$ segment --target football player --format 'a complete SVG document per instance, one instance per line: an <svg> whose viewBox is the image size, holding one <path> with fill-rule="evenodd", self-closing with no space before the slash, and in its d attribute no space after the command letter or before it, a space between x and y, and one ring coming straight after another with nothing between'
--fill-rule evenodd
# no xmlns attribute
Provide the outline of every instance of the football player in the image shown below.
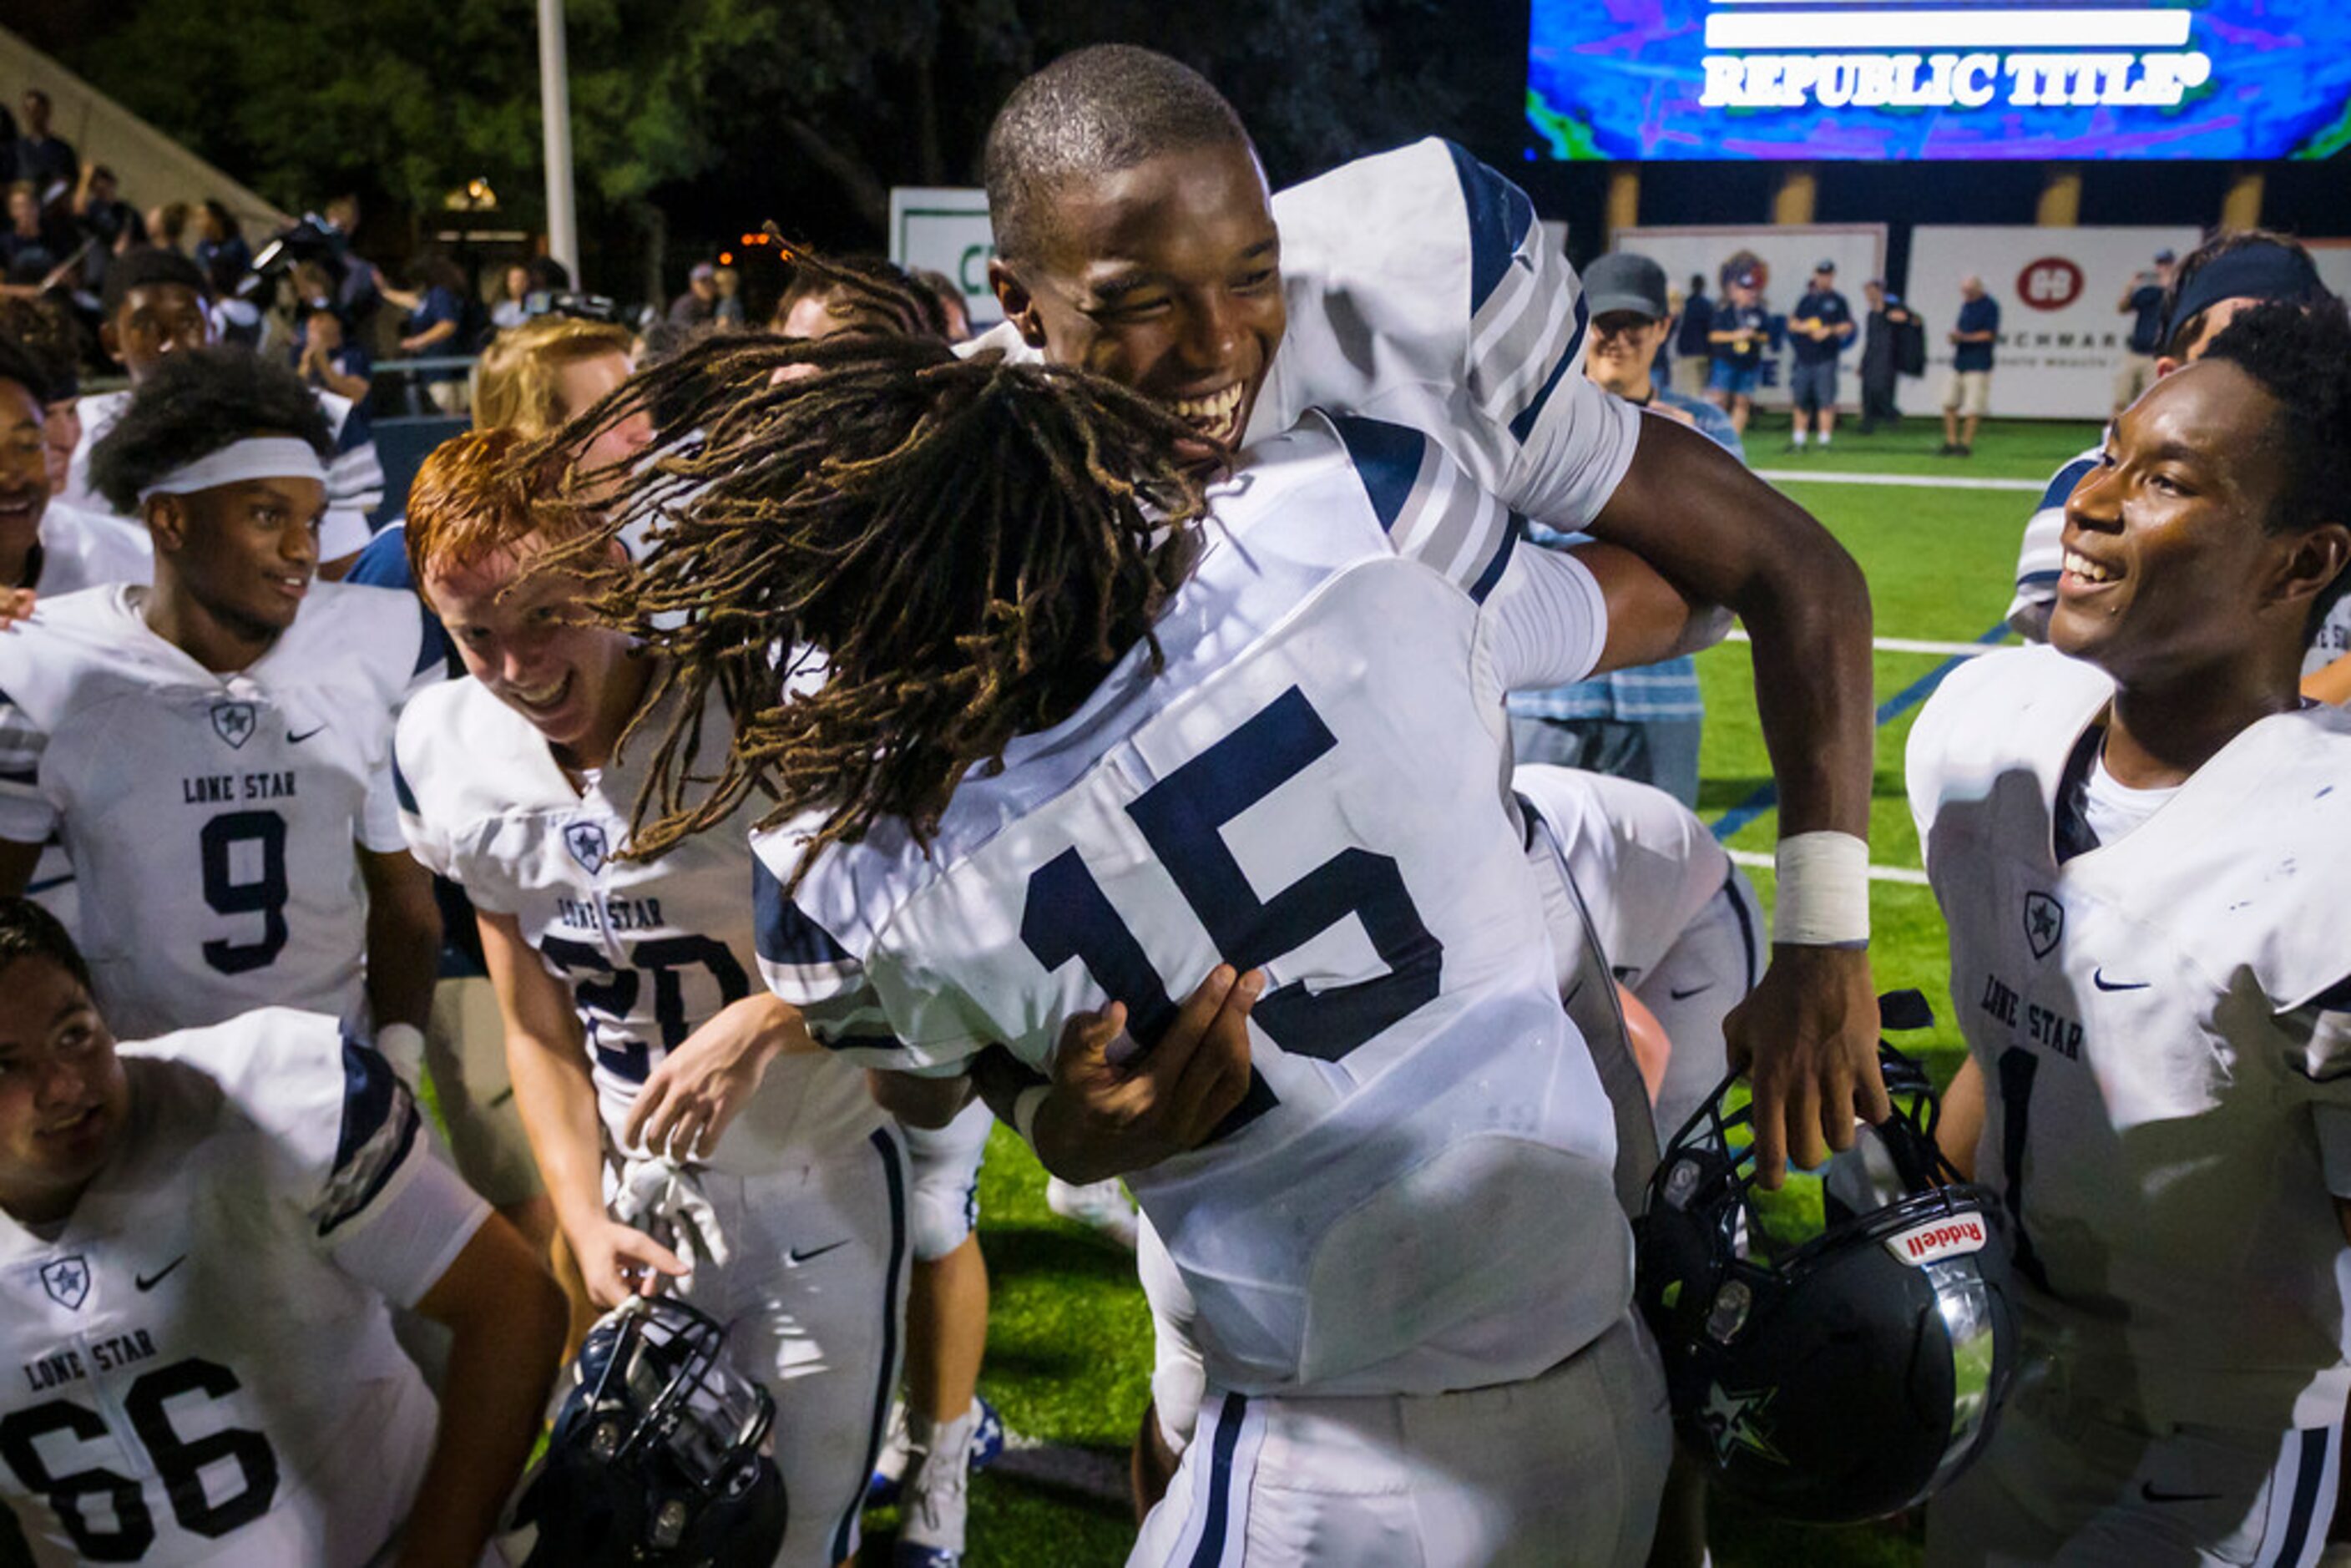
<svg viewBox="0 0 2351 1568"><path fill-rule="evenodd" d="M600 1309L635 1292L671 1290L727 1326L726 1354L741 1373L771 1389L781 1410L774 1448L791 1509L780 1564L820 1568L854 1556L859 1512L897 1373L909 1239L904 1148L853 1065L809 1046L796 1011L758 984L747 811L715 812L713 828L654 860L630 854L631 825L654 739L684 716L718 766L731 728L719 698L681 695L663 665L621 632L588 623L589 580L579 572L532 567L595 525L585 508L533 505L533 487L497 472L527 442L509 429L455 437L427 458L411 495L406 537L416 580L473 676L418 694L397 731L404 827L419 858L470 896L502 1015L517 1098L563 1234Z"/></svg>
<svg viewBox="0 0 2351 1568"><path fill-rule="evenodd" d="M2351 322L2332 304L2252 306L2116 422L2095 467L2069 497L2049 646L1989 655L1951 676L1922 712L1907 747L1909 798L1951 939L1953 999L1966 1033L1980 1134L1959 1149L2011 1217L2029 1363L1985 1456L1929 1512L1928 1561L2123 1564L2312 1562L2333 1508L2346 1391L2346 1236L2351 1212L2351 956L2340 892L2351 872L2351 717L2296 695L2310 630L2351 582Z"/></svg>
<svg viewBox="0 0 2351 1568"><path fill-rule="evenodd" d="M0 899L0 1335L19 1372L0 1389L0 1494L41 1563L443 1567L476 1562L536 1437L564 1324L561 1297L514 1233L427 1153L415 1103L381 1057L317 1014L273 1009L118 1049L80 956L56 919L26 900ZM393 1338L388 1308L413 1309L453 1332L441 1408Z"/></svg>
<svg viewBox="0 0 2351 1568"><path fill-rule="evenodd" d="M1729 1025L1734 1057L1752 1066L1764 1180L1773 1184L1790 1149L1807 1165L1851 1143L1855 1112L1876 1122L1888 1110L1876 1079L1876 1007L1866 962L1865 834L1871 777L1870 610L1859 569L1821 526L1705 437L1674 421L1649 420L1579 373L1588 313L1573 273L1517 188L1456 146L1435 140L1352 163L1271 198L1241 121L1215 89L1184 66L1149 51L1109 45L1068 55L1016 88L989 132L985 171L998 251L989 271L1008 321L975 342L1094 371L1162 401L1195 427L1204 456L1281 432L1316 405L1406 423L1435 436L1470 478L1533 520L1631 547L1695 597L1736 611L1755 640L1759 698L1782 796L1773 965Z"/></svg>
<svg viewBox="0 0 2351 1568"><path fill-rule="evenodd" d="M414 601L381 591L315 583L329 438L316 404L290 371L237 350L189 350L157 366L99 444L92 469L108 496L142 516L158 546L154 584L99 587L45 602L0 641L0 894L22 893L51 831L60 833L78 875L79 928L101 1000L121 1029L139 1037L217 1022L257 1007L284 1004L327 1013L382 1041L413 1082L431 989L438 926L428 882L400 838L390 767L392 711L414 679L433 674Z"/></svg>
<svg viewBox="0 0 2351 1568"><path fill-rule="evenodd" d="M213 342L207 281L193 262L169 247L133 250L109 262L103 293L100 342L108 355L120 362L132 383L129 390L84 394L78 401L79 434L61 498L73 508L109 511L135 521L137 513L109 496L92 466L96 446L128 405L132 393L171 356ZM328 505L320 521L320 577L340 578L370 537L369 515L381 504L385 476L367 423L349 400L322 390L308 391L331 436L325 470Z"/></svg>
<svg viewBox="0 0 2351 1568"><path fill-rule="evenodd" d="M779 633L778 606L828 662L822 686L740 709L717 798L777 789L776 831L759 833L762 969L840 1055L902 1070L958 1075L992 1042L1007 1043L1034 1083L998 1111L1061 1165L1084 1102L1034 1075L1068 1072L1061 1028L1116 995L1133 999L1138 1037L1156 1040L1176 1011L1158 977L1265 967L1249 1050L1220 1137L1129 1176L1197 1306L1208 1414L1137 1559L1216 1561L1311 1538L1334 1562L1638 1561L1647 1542L1666 1455L1656 1368L1626 1316L1628 1230L1614 1193L1614 1113L1558 1000L1540 896L1503 793L1501 689L1678 652L1696 617L1687 601L1622 549L1517 550L1509 511L1468 484L1429 440L1395 425L1317 417L1259 447L1196 523L1189 424L1116 384L1063 370L955 359L935 343L865 339L695 350L647 376L640 398L708 438L631 489L665 525L624 602L672 653L688 694L736 669ZM670 737L656 779L709 775L684 736ZM691 811L642 830L650 854L699 826ZM798 361L822 373L771 382L772 369Z"/></svg>

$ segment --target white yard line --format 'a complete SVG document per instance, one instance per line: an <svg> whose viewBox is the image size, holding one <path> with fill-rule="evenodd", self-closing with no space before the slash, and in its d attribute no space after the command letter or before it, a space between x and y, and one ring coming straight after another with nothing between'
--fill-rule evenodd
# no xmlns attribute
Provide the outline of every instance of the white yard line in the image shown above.
<svg viewBox="0 0 2351 1568"><path fill-rule="evenodd" d="M1969 657L1989 653L2014 644L1942 641L1882 637L1873 639L1873 646L1876 651L1883 652ZM1743 630L1735 628L1728 635L1727 641L1744 643L1752 641Z"/></svg>
<svg viewBox="0 0 2351 1568"><path fill-rule="evenodd" d="M1881 486L1943 489L1962 489L2043 493L2048 482L2025 479L1957 476L1879 474L1793 469L1754 469L1757 476L1775 484L1792 482Z"/></svg>
<svg viewBox="0 0 2351 1568"><path fill-rule="evenodd" d="M1871 880L1921 886L1930 885L1927 874L1921 870L1872 864L1867 873ZM1732 862L1741 866L1769 870L1774 869L1774 858L1771 854L1733 849L1727 852Z"/></svg>

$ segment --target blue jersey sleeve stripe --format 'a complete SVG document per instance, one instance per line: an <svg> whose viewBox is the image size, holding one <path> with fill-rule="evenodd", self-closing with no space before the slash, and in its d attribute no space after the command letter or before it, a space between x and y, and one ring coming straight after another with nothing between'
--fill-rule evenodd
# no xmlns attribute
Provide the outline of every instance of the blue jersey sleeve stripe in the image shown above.
<svg viewBox="0 0 2351 1568"><path fill-rule="evenodd" d="M2063 467L2053 478L2045 490L2038 509L2062 508L2084 477L2098 465L2099 459L2095 455L2077 459Z"/></svg>
<svg viewBox="0 0 2351 1568"><path fill-rule="evenodd" d="M1510 428L1514 438L1522 443L1528 439L1550 398L1566 373L1574 366L1588 327L1589 312L1585 298L1579 292L1574 306L1574 324L1572 335L1545 382L1531 402L1511 420Z"/></svg>
<svg viewBox="0 0 2351 1568"><path fill-rule="evenodd" d="M319 1236L325 1237L366 1209L404 1162L414 1144L422 1120L413 1099L387 1060L372 1047L345 1036L342 1042L344 1087L338 1142L327 1192L316 1213Z"/></svg>
<svg viewBox="0 0 2351 1568"><path fill-rule="evenodd" d="M1470 311L1473 315L1485 304L1506 276L1517 248L1534 223L1531 202L1513 184L1454 142L1445 142L1453 159L1464 198L1471 246Z"/></svg>
<svg viewBox="0 0 2351 1568"><path fill-rule="evenodd" d="M421 815L419 804L400 764L396 746L391 759L396 802L399 809L413 815Z"/></svg>
<svg viewBox="0 0 2351 1568"><path fill-rule="evenodd" d="M1498 546L1492 558L1468 590L1472 600L1482 604L1502 576L1513 553L1518 537L1518 528L1499 529Z"/></svg>
<svg viewBox="0 0 2351 1568"><path fill-rule="evenodd" d="M756 856L753 864L756 946L759 956L768 964L795 967L852 962L852 956L787 896L781 881Z"/></svg>
<svg viewBox="0 0 2351 1568"><path fill-rule="evenodd" d="M1384 531L1393 533L1412 497L1423 466L1427 441L1422 434L1404 426L1352 416L1332 416L1332 423L1354 465Z"/></svg>

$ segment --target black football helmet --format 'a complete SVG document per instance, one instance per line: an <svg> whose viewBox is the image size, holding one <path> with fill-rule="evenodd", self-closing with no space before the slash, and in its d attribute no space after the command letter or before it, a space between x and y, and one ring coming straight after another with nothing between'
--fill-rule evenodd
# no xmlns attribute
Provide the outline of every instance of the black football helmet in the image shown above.
<svg viewBox="0 0 2351 1568"><path fill-rule="evenodd" d="M1962 1470L1987 1440L2019 1355L2008 1235L1998 1198L1959 1176L1933 1142L1938 1105L1925 1071L1911 1059L1881 1043L1881 1062L1896 1114L1833 1162L1825 1179L1792 1174L1778 1194L1755 1189L1752 1133L1745 1087L1729 1079L1668 1144L1637 1227L1637 1301L1661 1347L1678 1438L1717 1487L1769 1514L1812 1523L1848 1523L1885 1516L1922 1501ZM1888 1000L1889 1023L1925 1009L1913 993Z"/></svg>
<svg viewBox="0 0 2351 1568"><path fill-rule="evenodd" d="M545 1456L517 1506L509 1554L521 1546L526 1568L766 1568L778 1553L789 1519L785 1489L765 1443L776 1414L769 1392L738 1375L719 1358L726 1331L714 1320L682 1301L632 1297L590 1329L557 1408Z"/></svg>

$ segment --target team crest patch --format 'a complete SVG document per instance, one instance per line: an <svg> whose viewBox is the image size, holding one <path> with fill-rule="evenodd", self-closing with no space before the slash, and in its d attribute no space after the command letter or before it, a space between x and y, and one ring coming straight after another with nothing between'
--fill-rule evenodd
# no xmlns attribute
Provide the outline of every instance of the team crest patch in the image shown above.
<svg viewBox="0 0 2351 1568"><path fill-rule="evenodd" d="M1772 1388L1741 1392L1728 1391L1718 1382L1709 1385L1706 1405L1697 1417L1715 1448L1719 1462L1728 1464L1735 1452L1745 1452L1769 1462L1784 1465L1789 1461L1771 1442L1763 1418L1778 1389Z"/></svg>
<svg viewBox="0 0 2351 1568"><path fill-rule="evenodd" d="M68 1310L78 1310L86 1299L89 1289L89 1274L85 1260L81 1255L73 1255L53 1260L42 1266L38 1275L45 1290L53 1300Z"/></svg>
<svg viewBox="0 0 2351 1568"><path fill-rule="evenodd" d="M2036 958L2045 958L2057 945L2062 936L2064 915L2063 906L2050 894L2036 891L2026 894L2023 908L2023 926L2032 952Z"/></svg>
<svg viewBox="0 0 2351 1568"><path fill-rule="evenodd" d="M609 859L609 845L602 826L591 821L580 821L568 825L562 833L565 845L577 862L591 874L599 873Z"/></svg>
<svg viewBox="0 0 2351 1568"><path fill-rule="evenodd" d="M210 719L216 735L234 748L241 748L253 735L256 727L255 704L244 701L223 701L213 704L210 709Z"/></svg>

